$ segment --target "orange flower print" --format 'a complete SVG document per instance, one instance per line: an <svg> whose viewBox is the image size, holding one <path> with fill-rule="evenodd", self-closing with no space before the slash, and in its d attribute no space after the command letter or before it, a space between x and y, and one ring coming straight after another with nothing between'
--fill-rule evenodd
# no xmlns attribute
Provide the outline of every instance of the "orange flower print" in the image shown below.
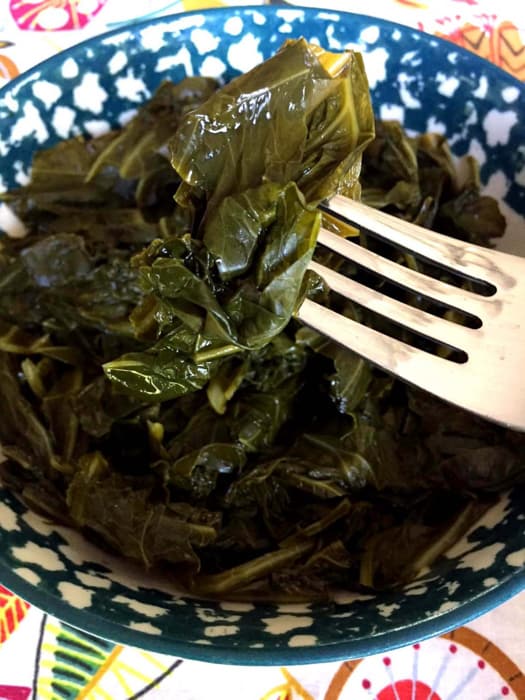
<svg viewBox="0 0 525 700"><path fill-rule="evenodd" d="M47 31L83 29L90 21L104 6L107 0L9 0L11 15L20 29L26 30Z"/></svg>
<svg viewBox="0 0 525 700"><path fill-rule="evenodd" d="M18 68L14 61L8 56L0 52L0 86L20 74ZM13 42L2 40L0 38L0 50L13 46Z"/></svg>
<svg viewBox="0 0 525 700"><path fill-rule="evenodd" d="M518 29L512 22L506 20L501 22L494 21L491 17L480 17L476 24L469 22L449 32L436 32L436 34L472 51L478 55L492 62L511 73L520 80L525 81L525 45Z"/></svg>

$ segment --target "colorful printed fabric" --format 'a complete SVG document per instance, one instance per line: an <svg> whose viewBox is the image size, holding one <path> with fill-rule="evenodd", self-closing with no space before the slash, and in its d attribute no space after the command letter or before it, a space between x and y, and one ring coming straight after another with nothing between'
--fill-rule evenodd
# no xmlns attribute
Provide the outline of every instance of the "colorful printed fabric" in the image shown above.
<svg viewBox="0 0 525 700"><path fill-rule="evenodd" d="M525 652L521 632L525 627L525 596L518 597L466 627L445 635L388 653L347 662L283 668L226 667L181 659L122 646L88 635L30 607L4 589L0 589L0 700L127 700L142 698L149 700L428 700L525 700Z"/></svg>
<svg viewBox="0 0 525 700"><path fill-rule="evenodd" d="M117 27L130 22L175 12L219 6L248 4L232 0L136 0L129 2L122 0L1 0L0 5L0 85L31 66L55 53L91 36ZM339 9L382 17L444 37L494 62L520 79L525 81L525 12L519 0L455 0L351 0L252 0L249 4L286 4Z"/></svg>
<svg viewBox="0 0 525 700"><path fill-rule="evenodd" d="M525 593L472 623L452 633L389 653L349 662L285 668L227 668L149 653L102 640L70 627L28 605L0 585L0 700L129 700L133 698L192 700L226 699L231 700L494 700L505 699L525 700ZM180 11L246 3L216 0L134 0L4 0L0 4L0 86L34 64L86 38L130 22ZM298 0L280 4L327 7L384 17L446 38L477 53L525 81L525 14L520 3L513 0L388 0L320 1Z"/></svg>

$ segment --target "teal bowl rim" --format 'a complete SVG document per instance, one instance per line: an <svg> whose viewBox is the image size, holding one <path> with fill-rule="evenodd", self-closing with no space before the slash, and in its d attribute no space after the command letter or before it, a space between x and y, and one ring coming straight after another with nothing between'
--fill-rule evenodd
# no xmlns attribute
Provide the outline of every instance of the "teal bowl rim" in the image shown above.
<svg viewBox="0 0 525 700"><path fill-rule="evenodd" d="M325 663L356 659L410 645L452 631L502 604L525 589L525 568L494 588L487 590L455 609L415 623L409 627L392 630L365 640L339 642L334 644L293 649L256 649L216 645L209 646L190 642L180 642L139 632L86 611L76 610L66 603L33 586L9 570L0 569L0 583L30 604L72 626L98 637L121 644L185 659L229 665L264 666Z"/></svg>
<svg viewBox="0 0 525 700"><path fill-rule="evenodd" d="M207 646L191 642L179 642L134 630L87 611L77 610L67 603L29 583L14 573L0 562L0 583L12 592L40 610L90 634L118 643L181 658L231 665L261 666L324 663L359 658L405 646L449 632L494 609L525 589L525 567L491 589L483 590L467 602L460 604L457 608L414 623L409 627L390 630L366 640L347 641L326 645L293 649L255 649L218 645ZM520 92L525 91L525 85L510 73L464 48L445 39L399 23L372 16L326 8L278 5L243 5L181 12L129 23L82 41L35 65L0 88L0 101L6 92L24 83L30 73L64 62L64 58L73 57L79 48L125 32L136 32L151 25L172 22L183 17L251 12L255 11L270 15L281 10L298 10L310 15L328 12L351 21L355 17L386 29L394 29L426 36L428 41L432 40L467 57L471 61L516 86Z"/></svg>

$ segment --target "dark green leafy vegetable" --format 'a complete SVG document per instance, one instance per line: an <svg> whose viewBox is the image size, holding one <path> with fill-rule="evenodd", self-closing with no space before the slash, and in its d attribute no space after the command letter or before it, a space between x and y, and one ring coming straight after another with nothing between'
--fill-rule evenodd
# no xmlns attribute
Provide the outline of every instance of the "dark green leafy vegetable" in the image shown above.
<svg viewBox="0 0 525 700"><path fill-rule="evenodd" d="M217 87L216 81L205 77L195 77L176 84L166 81L161 84L153 97L124 128L101 151L90 165L86 178L87 183L93 181L108 167L116 168L123 179L139 179L149 173L152 161L156 162L159 156L186 114L213 94ZM158 172L158 165L152 172Z"/></svg>
<svg viewBox="0 0 525 700"><path fill-rule="evenodd" d="M363 201L377 208L384 209L424 226L458 238L482 245L489 245L491 240L504 234L505 222L495 199L480 194L479 166L471 156L467 156L456 167L444 137L436 134L425 134L410 139L397 122L377 122L376 127L376 138L368 148L364 162L361 182Z"/></svg>
<svg viewBox="0 0 525 700"><path fill-rule="evenodd" d="M216 538L216 528L220 520L206 510L204 522L199 522L200 514L186 504L179 508L176 503L167 504L157 500L147 479L140 479L114 473L107 474L105 460L98 453L84 455L68 488L67 501L72 518L77 525L88 528L99 536L116 551L134 559L142 560L147 567L161 561L198 569L199 561L192 547L211 544Z"/></svg>
<svg viewBox="0 0 525 700"><path fill-rule="evenodd" d="M233 80L190 114L175 134L172 143L172 165L183 181L176 198L183 205L187 200L205 202L206 218L226 196L259 186L265 180L282 185L295 181L308 202L319 202L341 188L352 189L357 183L363 150L373 136L374 126L366 77L361 56L355 53L331 54L301 40L286 42L277 54L248 73Z"/></svg>
<svg viewBox="0 0 525 700"><path fill-rule="evenodd" d="M192 376L198 374L204 386L214 369L207 361L237 352L262 348L285 328L302 299L303 279L312 256L320 223L320 213L312 206L342 187L351 190L356 184L363 150L372 137L374 125L362 62L358 55L349 53L342 57L321 51L301 40L287 43L275 57L227 85L186 116L171 141L171 162L181 181L174 198L182 210L188 210L189 232L182 228L162 241L155 241L135 259L147 297L137 315L146 308L150 328L157 326L157 338L178 319L194 332L193 351L181 360L191 368L192 379L183 378L175 395L167 386L163 339L148 352L154 358L123 358L105 365L106 375L130 391L145 390L137 385L137 376L142 373L148 381L158 367L162 376L153 380L157 397L164 400L181 394L185 387L197 388ZM173 376L167 377L168 385L174 386ZM207 345L214 349L202 354ZM177 359L171 354L170 364Z"/></svg>
<svg viewBox="0 0 525 700"><path fill-rule="evenodd" d="M6 460L0 464L0 478L33 508L88 533L103 545L150 566L164 566L196 595L285 600L327 597L334 588L384 588L405 583L435 561L475 521L501 489L523 482L524 437L493 426L389 378L349 351L295 322L294 313L306 295L367 323L364 312L330 294L320 278L307 270L312 256L343 273L356 277L363 273L331 253L314 250L321 217L316 205L338 190L374 205L456 237L485 245L503 232L504 221L494 200L481 196L477 166L467 158L457 170L443 138L429 134L409 139L399 124L378 122L375 126L361 57L355 53L330 54L301 40L287 42L275 57L221 89L205 78L190 78L175 86L167 81L124 128L95 139L74 138L34 156L31 183L3 196L29 231L23 239L2 238L0 245L0 440ZM414 268L425 264L397 251L388 253ZM325 218L325 223L346 237L360 234ZM361 235L362 245L378 246Z"/></svg>

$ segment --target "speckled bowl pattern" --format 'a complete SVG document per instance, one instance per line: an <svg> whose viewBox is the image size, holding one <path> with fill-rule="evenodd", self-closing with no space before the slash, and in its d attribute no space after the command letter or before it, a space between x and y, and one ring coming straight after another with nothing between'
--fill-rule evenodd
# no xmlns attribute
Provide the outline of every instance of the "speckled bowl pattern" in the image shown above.
<svg viewBox="0 0 525 700"><path fill-rule="evenodd" d="M83 43L47 61L9 84L0 98L0 183L3 188L26 182L32 152L78 133L98 134L129 119L138 105L150 96L163 77L176 81L191 73L228 79L270 56L286 38L303 36L330 49L357 48L364 53L375 108L380 117L400 119L411 130L444 132L457 156L470 152L480 160L482 181L501 201L510 226L506 249L525 248L525 88L502 71L453 45L400 26L361 16L310 9L250 8L243 7L184 14L140 24ZM375 595L339 594L329 603L282 605L200 602L178 595L171 583L99 550L77 533L51 524L22 506L12 494L0 488L0 582L28 601L78 627L119 642L175 655L227 663L260 664L308 663L360 656L407 644L454 627L487 610L525 587L525 497L518 490L506 495L436 566L401 591Z"/></svg>

